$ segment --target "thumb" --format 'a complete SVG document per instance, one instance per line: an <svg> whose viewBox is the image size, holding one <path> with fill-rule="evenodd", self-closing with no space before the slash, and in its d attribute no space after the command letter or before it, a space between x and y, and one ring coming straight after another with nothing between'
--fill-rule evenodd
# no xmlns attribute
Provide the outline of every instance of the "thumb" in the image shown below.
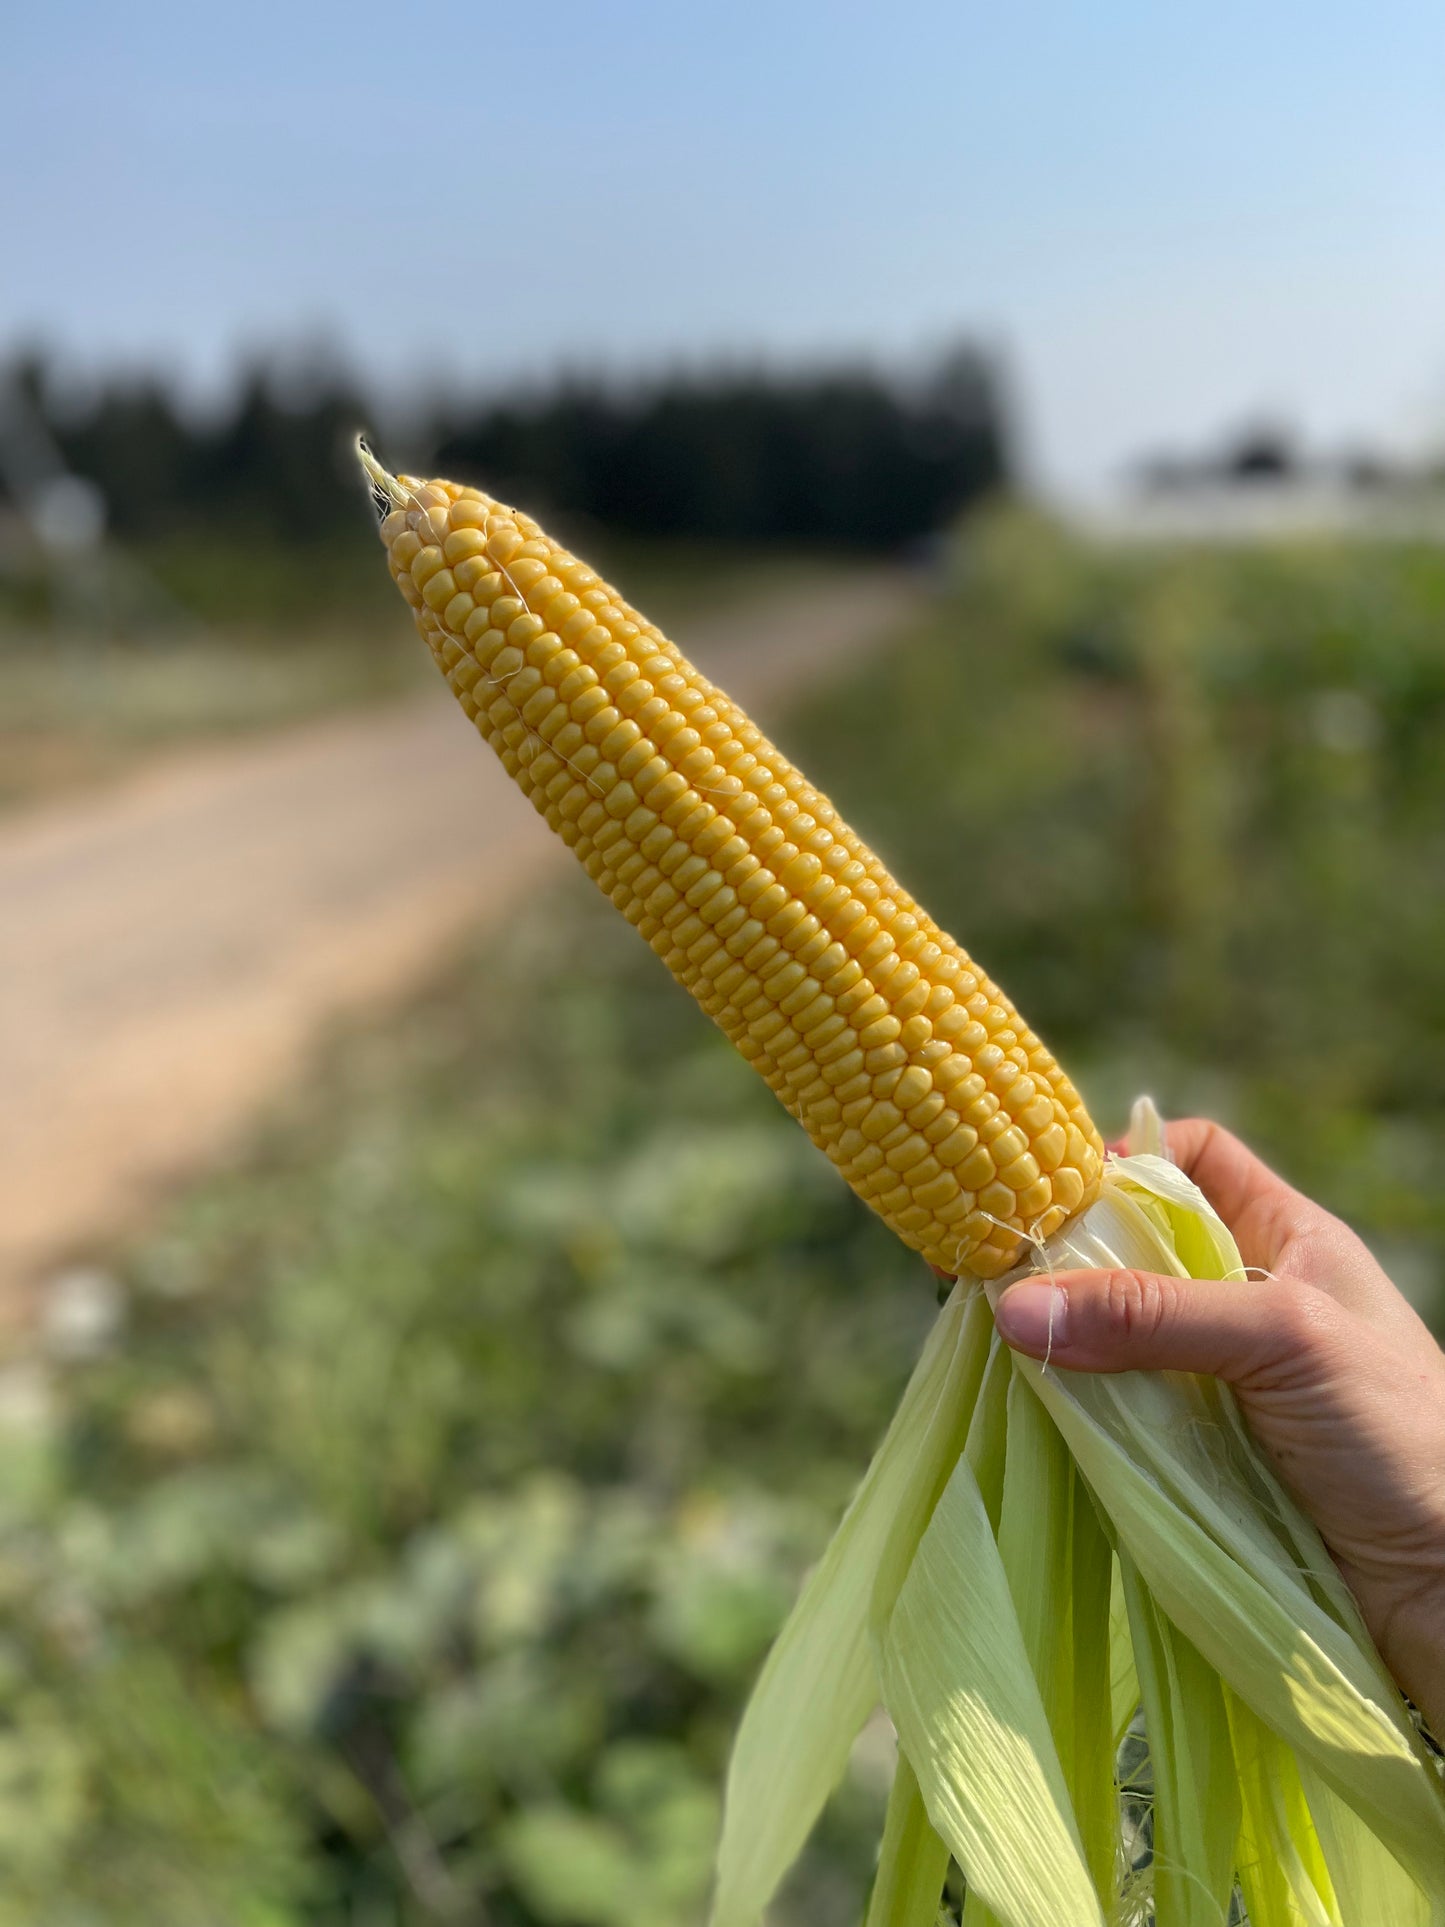
<svg viewBox="0 0 1445 1927"><path fill-rule="evenodd" d="M1051 1283L1036 1279L1013 1284L998 1300L995 1323L1010 1347L1067 1369L1103 1372L1158 1368L1208 1374L1238 1385L1275 1380L1315 1367L1341 1313L1329 1297L1290 1280L1238 1283L1184 1279L1129 1270L1060 1273Z"/></svg>

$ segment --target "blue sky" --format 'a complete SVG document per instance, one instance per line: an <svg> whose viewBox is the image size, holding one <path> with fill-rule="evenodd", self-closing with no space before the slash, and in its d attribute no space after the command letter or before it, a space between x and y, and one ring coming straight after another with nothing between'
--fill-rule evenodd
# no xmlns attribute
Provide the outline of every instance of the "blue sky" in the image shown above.
<svg viewBox="0 0 1445 1927"><path fill-rule="evenodd" d="M0 350L22 337L51 339L81 366L159 362L198 389L215 386L240 350L329 334L364 370L401 388L459 377L495 380L565 362L633 368L724 353L913 355L966 332L1007 353L1033 468L1056 485L1098 487L1143 448L1199 441L1260 414L1296 421L1317 441L1445 442L1445 8L1436 1L1120 1L858 6L801 0L534 6L255 4L203 9L169 0L52 0L7 19L0 92L7 164L0 171Z"/></svg>

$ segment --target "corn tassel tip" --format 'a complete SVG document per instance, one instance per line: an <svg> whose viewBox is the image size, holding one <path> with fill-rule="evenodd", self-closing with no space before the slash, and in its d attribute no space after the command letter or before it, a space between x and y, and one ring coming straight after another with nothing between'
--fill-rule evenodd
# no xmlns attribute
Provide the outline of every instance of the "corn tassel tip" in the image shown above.
<svg viewBox="0 0 1445 1927"><path fill-rule="evenodd" d="M368 482L372 500L379 518L383 518L395 509L406 507L410 499L408 491L375 457L363 435L358 433L355 439L355 451Z"/></svg>

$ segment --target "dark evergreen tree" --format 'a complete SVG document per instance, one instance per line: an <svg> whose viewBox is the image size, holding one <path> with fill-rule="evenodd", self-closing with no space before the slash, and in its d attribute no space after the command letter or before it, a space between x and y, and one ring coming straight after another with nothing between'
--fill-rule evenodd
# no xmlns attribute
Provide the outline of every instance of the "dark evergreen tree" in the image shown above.
<svg viewBox="0 0 1445 1927"><path fill-rule="evenodd" d="M1006 436L994 370L976 351L962 347L914 384L895 382L866 367L795 373L748 371L671 376L633 388L570 376L532 394L442 409L413 459L549 513L581 514L605 527L655 537L894 550L941 527L1007 478ZM371 415L356 385L335 366L315 359L305 366L256 363L245 370L232 406L215 420L192 418L157 379L109 381L85 398L66 398L37 363L13 372L38 397L66 463L103 490L113 528L124 537L145 538L214 524L289 539L318 540L358 526L348 436Z"/></svg>

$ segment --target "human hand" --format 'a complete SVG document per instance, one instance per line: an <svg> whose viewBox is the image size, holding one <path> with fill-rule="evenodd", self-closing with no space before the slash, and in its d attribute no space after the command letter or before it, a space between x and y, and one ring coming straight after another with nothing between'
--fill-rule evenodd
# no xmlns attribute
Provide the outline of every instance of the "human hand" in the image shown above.
<svg viewBox="0 0 1445 1927"><path fill-rule="evenodd" d="M1213 1375L1230 1384L1251 1431L1287 1488L1312 1518L1351 1590L1385 1662L1438 1735L1445 1735L1445 1353L1356 1236L1346 1226L1293 1189L1219 1125L1191 1119L1168 1127L1168 1149L1230 1227L1247 1267L1270 1275L1246 1284L1185 1280L1130 1271L1075 1272L1012 1285L998 1301L997 1326L1009 1345L1055 1366L1095 1372L1168 1369Z"/></svg>

